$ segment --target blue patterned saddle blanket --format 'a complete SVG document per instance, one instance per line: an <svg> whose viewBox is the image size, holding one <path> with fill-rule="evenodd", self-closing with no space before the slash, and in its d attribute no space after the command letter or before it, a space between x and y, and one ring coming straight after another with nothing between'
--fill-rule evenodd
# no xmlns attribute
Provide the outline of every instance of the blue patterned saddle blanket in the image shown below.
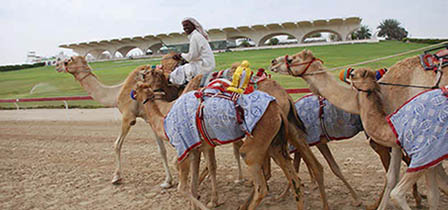
<svg viewBox="0 0 448 210"><path fill-rule="evenodd" d="M244 119L242 124L237 124L237 117L234 102L225 98L209 96L211 95L226 94L230 97L230 93L224 93L217 89L204 89L203 96L202 109L199 109L200 101L196 96L197 91L192 91L184 94L177 99L164 121L165 132L170 142L176 149L179 161L182 161L187 155L189 151L201 144L201 139L202 135L198 129L201 129L206 132L207 136L212 142L206 142L215 145L230 143L239 140L245 136L245 131L251 133L256 125L263 115L271 101L275 100L275 98L266 93L259 91L254 91L249 94L243 94L237 99L236 103L244 109ZM198 127L198 111L201 111L202 121L203 122L201 128Z"/></svg>
<svg viewBox="0 0 448 210"><path fill-rule="evenodd" d="M298 116L303 122L307 132L307 143L310 145L314 145L320 143L321 137L328 137L329 140L339 140L351 138L361 131L363 130L360 116L346 112L336 107L330 103L324 98L313 94L309 94L304 96L296 101L295 106Z"/></svg>
<svg viewBox="0 0 448 210"><path fill-rule="evenodd" d="M445 91L448 86L440 89L425 91L412 98L403 105L397 110L386 118L397 137L397 142L411 158L411 162L407 170L408 172L417 171L435 165L441 161L448 158L448 97Z"/></svg>

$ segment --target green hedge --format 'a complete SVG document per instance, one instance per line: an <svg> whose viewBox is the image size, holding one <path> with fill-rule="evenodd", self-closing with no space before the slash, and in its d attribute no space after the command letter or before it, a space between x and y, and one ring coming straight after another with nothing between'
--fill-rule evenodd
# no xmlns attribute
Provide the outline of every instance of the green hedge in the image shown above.
<svg viewBox="0 0 448 210"><path fill-rule="evenodd" d="M403 41L404 42L420 43L427 44L436 44L446 41L448 41L448 39L425 39L409 38L404 38Z"/></svg>
<svg viewBox="0 0 448 210"><path fill-rule="evenodd" d="M45 66L45 62L39 62L41 63L28 64L16 65L12 65L0 66L0 72L12 71L25 69L32 68L36 67Z"/></svg>

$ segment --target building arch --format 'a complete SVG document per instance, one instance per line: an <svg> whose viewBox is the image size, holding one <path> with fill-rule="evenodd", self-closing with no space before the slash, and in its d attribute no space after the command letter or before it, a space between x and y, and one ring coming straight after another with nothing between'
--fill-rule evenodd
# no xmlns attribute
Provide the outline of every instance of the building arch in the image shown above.
<svg viewBox="0 0 448 210"><path fill-rule="evenodd" d="M136 46L132 45L126 45L128 46L123 46L117 49L117 53L118 51L123 57L127 57L129 52L132 50L134 50L136 48L140 49L141 52L145 51Z"/></svg>
<svg viewBox="0 0 448 210"><path fill-rule="evenodd" d="M295 37L293 38L297 39L297 37L289 33L285 32L275 32L277 33L272 33L268 34L261 38L258 44L258 46L265 46L266 41L268 41L268 40L277 36L281 36L284 35L290 37Z"/></svg>
<svg viewBox="0 0 448 210"><path fill-rule="evenodd" d="M148 47L145 52L147 52L149 50L154 54L161 54L160 50L163 46L164 45L160 42L161 43L156 43Z"/></svg>
<svg viewBox="0 0 448 210"><path fill-rule="evenodd" d="M361 27L359 27L361 26L357 27L350 31L345 35L345 40L351 40L352 39L351 34L359 30Z"/></svg>
<svg viewBox="0 0 448 210"><path fill-rule="evenodd" d="M94 49L87 52L86 55L90 55L89 54L93 57L93 59L97 60L106 59L111 59L112 57L112 53L109 51L105 49L100 48L98 49Z"/></svg>
<svg viewBox="0 0 448 210"><path fill-rule="evenodd" d="M310 38L311 35L318 33L327 33L334 34L336 37L336 39L332 41L341 41L343 40L343 36L339 33L335 31L327 29L320 29L318 30L314 30L307 33L303 36L300 42L301 43L305 43L306 39ZM346 38L345 36L344 38Z"/></svg>
<svg viewBox="0 0 448 210"><path fill-rule="evenodd" d="M227 44L228 48L245 47L249 47L256 46L256 43L254 39L253 39L249 36L239 35L235 35L237 36L228 37L227 40ZM245 41L247 41L250 46L241 46L241 44Z"/></svg>

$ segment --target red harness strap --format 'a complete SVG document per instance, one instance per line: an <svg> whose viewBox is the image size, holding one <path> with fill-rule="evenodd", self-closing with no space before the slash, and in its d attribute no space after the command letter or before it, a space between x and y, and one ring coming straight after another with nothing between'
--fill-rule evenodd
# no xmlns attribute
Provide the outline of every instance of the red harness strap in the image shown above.
<svg viewBox="0 0 448 210"><path fill-rule="evenodd" d="M196 125L202 138L212 147L218 146L212 139L208 133L205 125L203 116L203 112L204 104L203 106L204 97L216 97L223 98L228 100L233 101L235 108L236 119L242 130L245 134L250 136L250 133L245 129L243 125L244 121L244 111L242 107L236 102L241 95L233 92L231 92L231 95L222 94L229 91L223 91L220 93L204 93L205 88L204 88L194 93L195 97L201 100L196 113ZM217 81L213 82L207 87L210 88L220 90L226 90L221 86L212 86L213 83L220 83L224 84L228 86L228 84L222 81Z"/></svg>
<svg viewBox="0 0 448 210"><path fill-rule="evenodd" d="M448 90L447 86L442 86L444 87L441 87L442 94L446 97L448 98Z"/></svg>
<svg viewBox="0 0 448 210"><path fill-rule="evenodd" d="M314 61L319 61L322 63L324 62L320 59L316 58L313 57L311 61L306 62L302 62L294 64L290 64L288 59L288 55L285 55L285 61L284 61L289 74L295 76L302 77L307 71L311 65ZM295 66L300 66L302 65L306 65L306 66L303 72L299 75L294 75L290 67Z"/></svg>

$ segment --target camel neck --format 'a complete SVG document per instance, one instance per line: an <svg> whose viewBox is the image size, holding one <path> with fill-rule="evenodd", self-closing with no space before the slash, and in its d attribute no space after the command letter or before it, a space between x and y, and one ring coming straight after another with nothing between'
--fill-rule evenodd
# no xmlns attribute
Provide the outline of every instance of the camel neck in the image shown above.
<svg viewBox="0 0 448 210"><path fill-rule="evenodd" d="M112 107L118 106L117 105L117 97L119 93L120 89L122 85L110 86L103 85L92 72L90 72L84 71L86 72L79 73L73 76L75 76L75 77L81 85L88 93L94 100L100 103L105 106Z"/></svg>
<svg viewBox="0 0 448 210"><path fill-rule="evenodd" d="M383 103L382 98L379 91L374 91L370 93L364 92L359 92L358 97L360 110L360 114L363 126L366 133L371 136L374 141L384 146L391 147L397 147L396 141L396 137L388 123L386 119L386 114Z"/></svg>
<svg viewBox="0 0 448 210"><path fill-rule="evenodd" d="M316 74L304 75L303 78L310 86L311 91L316 95L320 95L324 97L331 103L337 107L347 112L355 114L359 114L359 109L358 102L356 98L356 91L349 87L343 85L335 80L333 75L327 72L324 72ZM321 63L315 62L309 68L308 72L312 72L319 71L324 68Z"/></svg>
<svg viewBox="0 0 448 210"><path fill-rule="evenodd" d="M147 121L150 125L155 133L159 138L167 140L163 124L165 116L166 116L174 103L174 102L157 101L151 100L153 101L148 101L144 106Z"/></svg>

